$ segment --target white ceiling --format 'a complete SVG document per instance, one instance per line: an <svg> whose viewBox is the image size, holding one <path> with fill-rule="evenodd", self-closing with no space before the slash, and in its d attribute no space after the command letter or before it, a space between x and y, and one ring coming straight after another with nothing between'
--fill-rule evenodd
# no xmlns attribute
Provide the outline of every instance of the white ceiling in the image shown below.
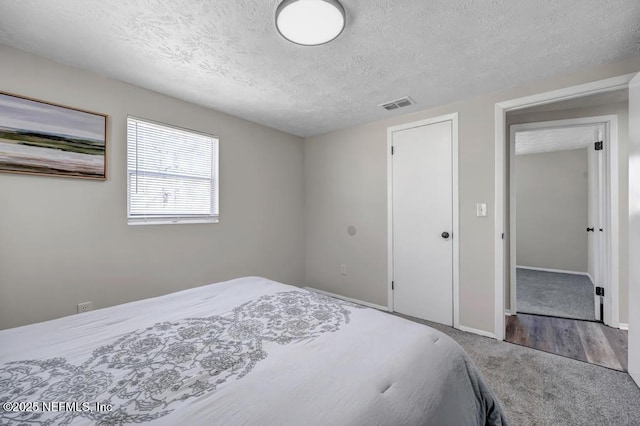
<svg viewBox="0 0 640 426"><path fill-rule="evenodd" d="M438 105L484 93L619 60L640 54L640 0L485 0L342 0L348 19L347 28L337 40L324 46L306 47L291 44L280 37L274 27L274 14L279 0L0 0L0 43L260 123L304 137ZM418 104L389 113L376 105L408 95Z"/></svg>
<svg viewBox="0 0 640 426"><path fill-rule="evenodd" d="M523 155L585 148L592 145L597 141L598 135L597 131L601 130L601 126L597 125L583 125L585 126L564 127L524 131L516 133L516 155Z"/></svg>

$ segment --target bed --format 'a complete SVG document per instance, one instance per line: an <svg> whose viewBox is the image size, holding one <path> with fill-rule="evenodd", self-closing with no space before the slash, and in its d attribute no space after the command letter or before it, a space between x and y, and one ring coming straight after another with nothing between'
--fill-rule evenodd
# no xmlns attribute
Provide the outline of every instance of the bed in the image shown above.
<svg viewBox="0 0 640 426"><path fill-rule="evenodd" d="M500 405L460 346L444 334L426 326L379 311L259 277L246 277L31 325L0 331L0 425L158 424L163 425L495 425L507 424Z"/></svg>

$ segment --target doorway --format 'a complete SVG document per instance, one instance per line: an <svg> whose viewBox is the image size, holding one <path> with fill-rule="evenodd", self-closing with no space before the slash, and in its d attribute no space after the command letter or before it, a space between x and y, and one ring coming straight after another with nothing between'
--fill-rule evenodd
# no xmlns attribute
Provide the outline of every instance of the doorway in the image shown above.
<svg viewBox="0 0 640 426"><path fill-rule="evenodd" d="M619 218L626 215L626 174L618 169L618 161L626 162L626 157L619 157L618 144L621 136L623 155L626 149L626 132L628 112L628 75L612 79L536 96L538 104L532 106L526 99L510 101L520 106L508 112L497 104L496 112L502 109L503 146L496 159L496 211L504 211L504 216L496 215L496 228L505 230L505 239L496 244L496 288L501 305L507 309L496 313L496 324L506 324L506 329L498 330L501 338L507 341L619 370L627 370L627 332L619 329L619 279L627 267L626 236ZM569 282L583 281L584 296L579 311L574 310L575 295L562 303L559 292L547 299L551 305L533 307L522 298L522 281L540 280L541 276L549 287L543 289L547 296ZM571 137L573 145L561 149L537 148L539 152L518 152L516 144L519 133L527 137L527 131L533 140L536 135L543 145L551 140ZM579 202L582 208L573 213L573 221L561 220L567 211L558 211L557 206ZM522 228L518 216L526 220L527 213L538 222ZM530 195L537 187L538 195L524 201L517 190ZM533 176L517 178L519 168ZM620 119L623 124L622 134L617 133ZM623 278L623 298L626 293L626 278ZM548 179L552 186L538 185ZM548 99L540 105L540 98ZM498 280L504 285L498 289Z"/></svg>
<svg viewBox="0 0 640 426"><path fill-rule="evenodd" d="M451 326L458 326L458 206L457 161L457 114L453 114L394 127L388 128L388 196L389 234L389 307L391 311Z"/></svg>
<svg viewBox="0 0 640 426"><path fill-rule="evenodd" d="M617 205L611 206L610 181L618 178L617 161L607 161L612 148L608 129L617 127L617 115L510 125L509 163L510 233L510 315L506 322L506 341L622 371L627 369L626 333L606 326L602 322L604 307L610 300L603 297L610 289L606 281L608 263L607 242L611 239L608 217L618 216ZM518 121L517 117L510 119L508 114L507 121Z"/></svg>
<svg viewBox="0 0 640 426"><path fill-rule="evenodd" d="M610 215L618 217L617 206L609 207L610 196L608 182L612 174L617 177L617 168L607 167L611 146L608 135L610 126L617 128L617 116L605 116L510 125L509 164L510 234L510 312L592 321L601 320L604 305L605 271L605 242L610 236L610 228L605 225L607 208L612 208ZM518 122L517 116L510 120Z"/></svg>
<svg viewBox="0 0 640 426"><path fill-rule="evenodd" d="M508 231L507 202L508 202L507 171L508 152L506 148L507 136L506 113L539 106L543 107L560 102L580 101L584 97L592 95L605 94L623 90L628 91L629 83L637 73L631 73L624 75L524 97L495 103L495 195L494 205L496 213L494 217L496 233L494 243L495 308L494 313L495 335L498 340L504 340L505 334L505 313L509 303L509 296L507 292L509 263L509 254L506 239ZM608 319L611 327L621 327L620 320L615 299L609 311L604 313L605 319ZM610 269L618 273L627 268L622 268L615 263L619 258L619 245L610 248L614 262ZM617 292L618 282L618 274L614 274L611 281L611 293ZM612 188L612 193L616 198L618 188ZM617 234L620 230L612 228L612 233ZM619 224L611 222L615 227Z"/></svg>

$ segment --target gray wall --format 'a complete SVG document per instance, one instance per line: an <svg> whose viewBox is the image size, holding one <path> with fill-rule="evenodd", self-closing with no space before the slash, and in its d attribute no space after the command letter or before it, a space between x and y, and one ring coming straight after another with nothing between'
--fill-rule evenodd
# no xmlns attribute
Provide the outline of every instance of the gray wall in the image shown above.
<svg viewBox="0 0 640 426"><path fill-rule="evenodd" d="M11 49L0 45L0 90L108 114L108 133L109 179L105 182L63 178L0 174L0 329L75 313L77 302L92 301L98 308L246 275L259 275L292 284L302 284L304 276L303 211L303 140L253 123ZM126 218L126 118L128 114L214 134L220 138L220 224L207 224L128 226Z"/></svg>
<svg viewBox="0 0 640 426"><path fill-rule="evenodd" d="M383 305L387 305L387 171L386 167L387 127L455 112L459 112L460 254L460 325L494 333L494 285L494 240L502 231L494 228L495 166L495 103L516 98L632 72L640 69L640 57L517 88L501 91L427 110L361 125L305 139L305 213L306 285ZM486 202L489 208L488 217L476 217L476 202ZM351 223L358 228L357 238L348 238L345 229ZM339 263L347 263L348 275L344 277L339 274Z"/></svg>
<svg viewBox="0 0 640 426"><path fill-rule="evenodd" d="M588 177L587 148L515 156L516 214L517 265L580 272L588 272L588 236L586 232L588 211Z"/></svg>
<svg viewBox="0 0 640 426"><path fill-rule="evenodd" d="M621 323L628 323L629 252L628 254L629 240L629 203L628 199L629 189L629 149L628 145L629 125L629 110L627 102L609 105L549 112L529 113L524 110L514 113L507 113L507 127L514 124L528 123L608 115L618 115L618 159L619 207L619 317ZM509 272L507 271L506 276L505 297L506 309L509 309L510 301ZM506 223L506 230L510 228L507 214ZM506 251L509 255L508 237L506 243ZM632 72L640 70L639 66L638 68L627 71Z"/></svg>

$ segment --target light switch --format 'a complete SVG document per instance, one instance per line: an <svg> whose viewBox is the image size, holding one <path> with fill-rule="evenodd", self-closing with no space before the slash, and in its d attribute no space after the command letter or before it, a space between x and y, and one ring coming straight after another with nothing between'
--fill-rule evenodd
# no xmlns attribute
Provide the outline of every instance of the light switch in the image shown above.
<svg viewBox="0 0 640 426"><path fill-rule="evenodd" d="M476 207L477 213L477 217L486 217L487 215L487 204L485 203L477 203Z"/></svg>

